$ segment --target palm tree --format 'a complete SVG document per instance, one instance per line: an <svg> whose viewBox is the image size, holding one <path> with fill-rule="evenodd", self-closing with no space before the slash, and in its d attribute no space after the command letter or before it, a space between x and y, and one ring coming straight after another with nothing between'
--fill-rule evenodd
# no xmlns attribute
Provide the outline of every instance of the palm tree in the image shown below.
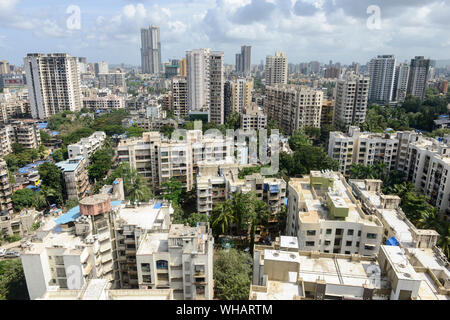
<svg viewBox="0 0 450 320"><path fill-rule="evenodd" d="M417 226L424 229L434 229L436 230L439 225L440 221L440 217L438 213L438 211L433 208L433 210L429 210L421 212L421 215L417 222Z"/></svg>
<svg viewBox="0 0 450 320"><path fill-rule="evenodd" d="M441 221L439 225L438 232L440 233L440 237L437 244L441 248L443 252L447 257L448 258L450 258L450 223L447 221Z"/></svg>
<svg viewBox="0 0 450 320"><path fill-rule="evenodd" d="M249 203L250 205L250 195L242 193L234 193L231 202L234 219L237 225L237 234L240 236L243 225L245 227L249 221L248 216L250 212Z"/></svg>
<svg viewBox="0 0 450 320"><path fill-rule="evenodd" d="M232 204L230 200L226 200L226 201L221 203L214 207L211 219L212 221L212 227L215 228L220 227L221 233L224 234L228 233L231 223L235 222L235 216L234 218Z"/></svg>

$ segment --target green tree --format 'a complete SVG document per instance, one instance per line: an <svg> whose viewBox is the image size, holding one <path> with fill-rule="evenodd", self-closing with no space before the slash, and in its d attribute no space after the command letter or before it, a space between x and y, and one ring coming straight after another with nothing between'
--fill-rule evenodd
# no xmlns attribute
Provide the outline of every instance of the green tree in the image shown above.
<svg viewBox="0 0 450 320"><path fill-rule="evenodd" d="M53 152L52 156L54 161L57 162L59 162L64 161L65 157L64 159L64 153L63 149L59 148L61 149L57 149L54 151Z"/></svg>
<svg viewBox="0 0 450 320"><path fill-rule="evenodd" d="M45 143L50 141L51 139L51 137L46 131L40 130L40 137L42 142Z"/></svg>
<svg viewBox="0 0 450 320"><path fill-rule="evenodd" d="M12 196L12 201L15 209L19 211L23 209L23 208L32 207L34 204L33 198L34 194L34 191L28 188L23 188L25 189L20 189L15 192Z"/></svg>
<svg viewBox="0 0 450 320"><path fill-rule="evenodd" d="M38 167L38 172L40 176L42 189L41 190L46 198L47 203L54 203L60 205L62 204L63 181L62 174L60 170L56 165L52 163L46 162Z"/></svg>
<svg viewBox="0 0 450 320"><path fill-rule="evenodd" d="M226 234L230 231L231 225L235 220L235 217L233 213L233 209L232 204L230 200L226 200L225 202L220 203L214 207L211 217L212 224L211 225L217 232L215 233Z"/></svg>
<svg viewBox="0 0 450 320"><path fill-rule="evenodd" d="M205 214L195 213L193 213L189 215L185 222L189 224L191 227L195 227L196 226L198 222L209 222L209 216Z"/></svg>
<svg viewBox="0 0 450 320"><path fill-rule="evenodd" d="M0 261L0 300L29 300L29 297L24 274L22 266L20 259L15 259L13 260L8 260Z"/></svg>
<svg viewBox="0 0 450 320"><path fill-rule="evenodd" d="M312 142L309 137L305 134L300 132L296 132L295 134L290 137L288 141L290 148L294 151L300 151L302 147L307 146L312 146Z"/></svg>
<svg viewBox="0 0 450 320"><path fill-rule="evenodd" d="M247 300L249 297L249 292L251 283L252 267L252 260L249 254L233 249L226 250L219 250L216 255L213 274L214 280L214 289L215 297L221 300Z"/></svg>
<svg viewBox="0 0 450 320"><path fill-rule="evenodd" d="M183 190L182 183L178 180L177 179L172 177L169 181L162 183L161 185L163 192L163 198L172 201L172 203L178 203L182 200Z"/></svg>
<svg viewBox="0 0 450 320"><path fill-rule="evenodd" d="M132 126L127 129L127 136L130 137L142 137L144 131L145 130L136 126Z"/></svg>
<svg viewBox="0 0 450 320"><path fill-rule="evenodd" d="M235 112L233 113L227 117L225 125L227 129L231 129L236 130L240 128L240 114Z"/></svg>
<svg viewBox="0 0 450 320"><path fill-rule="evenodd" d="M109 170L111 169L114 150L111 148L107 148L103 147L95 152L90 159L91 164L88 169L88 174L91 181L96 181L104 178Z"/></svg>

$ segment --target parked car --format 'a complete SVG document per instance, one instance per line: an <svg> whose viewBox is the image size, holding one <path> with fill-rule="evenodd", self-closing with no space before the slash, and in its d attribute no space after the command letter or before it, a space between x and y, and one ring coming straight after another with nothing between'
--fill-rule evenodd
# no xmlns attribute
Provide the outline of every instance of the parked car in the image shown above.
<svg viewBox="0 0 450 320"><path fill-rule="evenodd" d="M16 257L20 257L20 253L17 251L8 251L7 253L6 251L5 257L10 258Z"/></svg>
<svg viewBox="0 0 450 320"><path fill-rule="evenodd" d="M4 257L6 252L6 249L0 249L0 257Z"/></svg>

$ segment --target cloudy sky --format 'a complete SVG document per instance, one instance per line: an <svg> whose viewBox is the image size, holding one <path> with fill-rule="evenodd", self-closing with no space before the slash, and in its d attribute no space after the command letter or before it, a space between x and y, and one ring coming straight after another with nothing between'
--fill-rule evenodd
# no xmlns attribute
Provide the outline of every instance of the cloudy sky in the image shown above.
<svg viewBox="0 0 450 320"><path fill-rule="evenodd" d="M91 62L102 60L114 63L140 64L140 28L153 24L159 25L161 29L162 57L164 61L184 56L186 50L202 48L225 51L225 63L234 63L234 56L244 44L252 46L252 64L259 63L267 55L279 50L286 52L290 62L296 63L315 60L326 63L330 60L347 64L356 61L364 63L378 54L395 54L399 60L409 59L415 55L421 55L435 59L450 59L450 0L79 0L0 0L0 58L21 65L26 54L30 52L67 52L74 56L85 56ZM77 29L75 16L66 10L72 5L78 6L81 13L81 28ZM377 11L373 6L379 7L379 16Z"/></svg>

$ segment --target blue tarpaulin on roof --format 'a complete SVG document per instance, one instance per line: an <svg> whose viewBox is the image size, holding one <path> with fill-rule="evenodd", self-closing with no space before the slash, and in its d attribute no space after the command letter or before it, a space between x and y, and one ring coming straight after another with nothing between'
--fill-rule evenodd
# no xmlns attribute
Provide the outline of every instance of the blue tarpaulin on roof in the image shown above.
<svg viewBox="0 0 450 320"><path fill-rule="evenodd" d="M387 245L394 246L398 246L399 244L399 243L395 237L392 237L388 239L385 244Z"/></svg>
<svg viewBox="0 0 450 320"><path fill-rule="evenodd" d="M48 127L48 123L44 122L45 123L40 123L38 124L39 128L39 129L43 129Z"/></svg>
<svg viewBox="0 0 450 320"><path fill-rule="evenodd" d="M76 206L63 215L54 220L56 224L66 224L74 221L81 215L79 206Z"/></svg>
<svg viewBox="0 0 450 320"><path fill-rule="evenodd" d="M156 202L153 208L156 209L160 209L162 207L162 203L161 202L157 202L157 204Z"/></svg>
<svg viewBox="0 0 450 320"><path fill-rule="evenodd" d="M271 193L277 193L279 192L279 188L278 185L270 185L269 189Z"/></svg>
<svg viewBox="0 0 450 320"><path fill-rule="evenodd" d="M285 206L288 206L288 197L286 197L284 203L285 201Z"/></svg>
<svg viewBox="0 0 450 320"><path fill-rule="evenodd" d="M123 202L120 200L116 201L111 201L111 206L117 206L121 204Z"/></svg>

